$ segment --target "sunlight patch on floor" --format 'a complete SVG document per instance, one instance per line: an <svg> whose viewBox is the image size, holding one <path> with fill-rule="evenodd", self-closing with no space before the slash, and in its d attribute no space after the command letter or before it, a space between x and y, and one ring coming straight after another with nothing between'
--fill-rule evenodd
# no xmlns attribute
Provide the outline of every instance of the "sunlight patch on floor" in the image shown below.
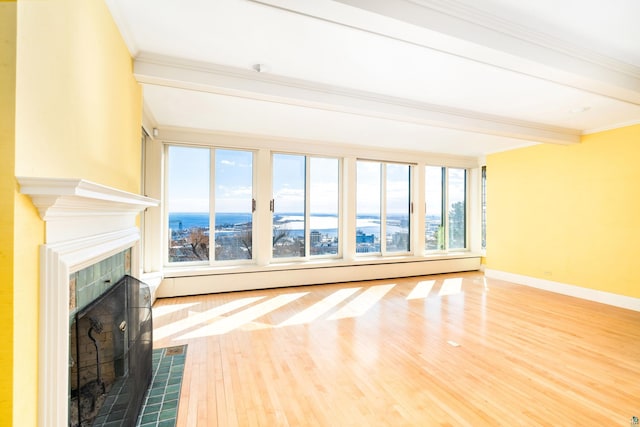
<svg viewBox="0 0 640 427"><path fill-rule="evenodd" d="M445 279L441 288L439 292L439 296L455 295L461 293L462 287L462 278L452 278L450 279Z"/></svg>
<svg viewBox="0 0 640 427"><path fill-rule="evenodd" d="M427 298L432 289L435 284L435 280L424 281L418 282L410 294L405 298L408 300L418 299L422 299Z"/></svg>
<svg viewBox="0 0 640 427"><path fill-rule="evenodd" d="M159 327L154 330L154 339L162 339L184 331L188 329L210 321L225 314L240 308L258 301L265 297L258 297L244 298L232 301L204 312L189 312L189 316L183 319L171 323L165 326Z"/></svg>
<svg viewBox="0 0 640 427"><path fill-rule="evenodd" d="M380 285L372 286L368 288L354 299L348 303L335 313L327 319L329 320L334 320L348 318L358 317L364 314L388 293L392 288L396 286L395 284L389 284L387 285Z"/></svg>
<svg viewBox="0 0 640 427"><path fill-rule="evenodd" d="M242 311L221 319L187 334L181 336L176 339L190 339L223 334L231 331L273 311L303 296L308 294L308 292L299 292L301 293L284 294L280 295L256 305L248 308Z"/></svg>
<svg viewBox="0 0 640 427"><path fill-rule="evenodd" d="M153 313L153 317L156 319L162 316L172 313L201 304L199 301L194 303L175 304L169 305L165 305L157 306L152 308Z"/></svg>
<svg viewBox="0 0 640 427"><path fill-rule="evenodd" d="M328 296L327 297L279 324L278 327L305 324L313 321L330 310L362 288L348 288L339 290Z"/></svg>

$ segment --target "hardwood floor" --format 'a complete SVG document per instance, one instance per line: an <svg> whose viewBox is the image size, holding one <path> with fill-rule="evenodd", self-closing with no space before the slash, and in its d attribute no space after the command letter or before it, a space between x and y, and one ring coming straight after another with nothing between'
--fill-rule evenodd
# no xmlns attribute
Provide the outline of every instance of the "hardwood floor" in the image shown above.
<svg viewBox="0 0 640 427"><path fill-rule="evenodd" d="M640 416L640 313L485 278L480 272L164 299L154 304L154 347L188 344L187 356L177 426L518 426L627 426L632 416Z"/></svg>

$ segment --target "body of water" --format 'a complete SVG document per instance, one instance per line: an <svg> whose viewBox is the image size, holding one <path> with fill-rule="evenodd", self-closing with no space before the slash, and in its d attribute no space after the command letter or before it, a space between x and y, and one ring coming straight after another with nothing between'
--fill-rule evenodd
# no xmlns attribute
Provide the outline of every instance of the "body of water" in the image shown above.
<svg viewBox="0 0 640 427"><path fill-rule="evenodd" d="M169 213L169 228L174 230L194 228L194 227L205 228L209 227L209 213ZM338 224L337 216L333 215L310 215L310 229L318 231L324 234L334 236L337 234ZM294 234L303 232L304 228L304 216L297 213L285 213L277 215L274 219L275 224L292 231ZM217 213L215 219L216 227L223 227L249 223L252 219L251 213ZM356 225L358 230L366 234L373 234L378 236L380 231L380 218L372 215L363 215L356 218ZM394 220L399 224L400 219L389 217L389 223L387 227L387 233L392 233L398 231L402 231L403 227L394 224Z"/></svg>

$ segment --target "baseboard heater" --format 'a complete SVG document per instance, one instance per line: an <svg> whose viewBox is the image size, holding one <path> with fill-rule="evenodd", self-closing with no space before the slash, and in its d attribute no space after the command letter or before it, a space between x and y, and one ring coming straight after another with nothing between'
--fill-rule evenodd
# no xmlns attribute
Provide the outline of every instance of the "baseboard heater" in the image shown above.
<svg viewBox="0 0 640 427"><path fill-rule="evenodd" d="M417 276L478 270L480 266L480 256L465 257L415 261L362 263L341 266L293 268L289 269L272 266L268 269L244 272L183 275L171 277L168 272L156 293L157 298L259 289L345 282Z"/></svg>

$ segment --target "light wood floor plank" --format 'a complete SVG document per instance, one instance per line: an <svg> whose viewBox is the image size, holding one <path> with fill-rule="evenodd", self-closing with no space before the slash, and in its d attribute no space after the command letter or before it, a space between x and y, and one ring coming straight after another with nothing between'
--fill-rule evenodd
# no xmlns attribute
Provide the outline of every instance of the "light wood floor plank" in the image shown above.
<svg viewBox="0 0 640 427"><path fill-rule="evenodd" d="M401 426L432 425L445 426L628 425L632 415L640 416L640 313L485 278L478 272L163 299L156 301L154 325L159 332L154 347L189 344L177 423L177 427L232 426Z"/></svg>

